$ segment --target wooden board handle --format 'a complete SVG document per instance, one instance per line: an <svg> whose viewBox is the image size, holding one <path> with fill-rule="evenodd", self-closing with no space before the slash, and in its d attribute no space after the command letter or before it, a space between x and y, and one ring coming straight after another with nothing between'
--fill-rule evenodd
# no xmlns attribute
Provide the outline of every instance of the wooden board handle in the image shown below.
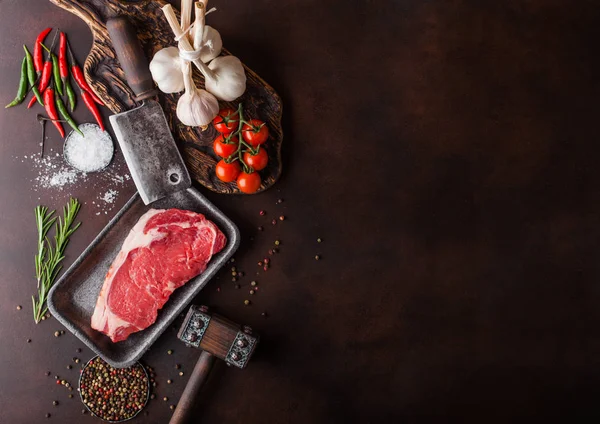
<svg viewBox="0 0 600 424"><path fill-rule="evenodd" d="M107 29L118 59L124 71L127 82L136 95L136 100L142 100L147 98L156 96L158 92L155 87L149 68L149 64L133 27L125 16L118 16L107 21Z"/></svg>
<svg viewBox="0 0 600 424"><path fill-rule="evenodd" d="M206 380L210 370L215 360L215 356L203 350L190 377L169 424L183 424L187 422L193 411L193 404L202 386Z"/></svg>

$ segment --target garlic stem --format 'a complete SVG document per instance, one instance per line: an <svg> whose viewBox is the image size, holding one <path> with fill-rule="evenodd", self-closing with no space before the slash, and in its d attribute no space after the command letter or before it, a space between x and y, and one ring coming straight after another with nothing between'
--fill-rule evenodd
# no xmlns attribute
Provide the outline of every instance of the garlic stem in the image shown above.
<svg viewBox="0 0 600 424"><path fill-rule="evenodd" d="M180 50L188 51L193 53L194 50L192 46L187 37L182 37L183 32L175 15L173 8L169 3L162 8L162 10L176 38L181 37L179 42L179 46ZM195 65L196 65L206 78L216 79L215 73L199 59L192 60Z"/></svg>
<svg viewBox="0 0 600 424"><path fill-rule="evenodd" d="M193 46L195 50L199 50L202 46L202 42L204 33L205 21L205 16L206 6L207 0L203 1L197 1L194 3L195 9L195 20L193 42Z"/></svg>
<svg viewBox="0 0 600 424"><path fill-rule="evenodd" d="M191 23L191 19L192 11L193 0L181 0L181 28L183 31L188 30ZM190 38L191 40L191 35Z"/></svg>

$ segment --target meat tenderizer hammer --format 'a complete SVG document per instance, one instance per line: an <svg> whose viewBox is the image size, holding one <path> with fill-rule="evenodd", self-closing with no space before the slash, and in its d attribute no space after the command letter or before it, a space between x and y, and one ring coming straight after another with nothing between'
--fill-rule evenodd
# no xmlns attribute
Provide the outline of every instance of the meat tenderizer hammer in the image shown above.
<svg viewBox="0 0 600 424"><path fill-rule="evenodd" d="M187 422L193 410L193 404L202 386L206 380L210 370L216 358L224 360L227 364L242 369L246 367L259 341L258 335L253 335L251 328L246 326L242 327L216 314L209 314L207 306L191 306L179 331L177 337L189 346L203 349L190 377L169 424L183 424Z"/></svg>

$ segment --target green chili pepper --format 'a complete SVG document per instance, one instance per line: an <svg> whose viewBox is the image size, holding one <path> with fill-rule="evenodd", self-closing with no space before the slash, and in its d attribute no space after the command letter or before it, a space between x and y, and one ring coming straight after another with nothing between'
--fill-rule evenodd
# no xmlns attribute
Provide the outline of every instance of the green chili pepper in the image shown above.
<svg viewBox="0 0 600 424"><path fill-rule="evenodd" d="M36 74L33 62L33 58L25 45L23 45L24 50L26 55L26 59L27 75L29 83L31 89L40 105L44 105L42 99L41 95L36 84Z"/></svg>
<svg viewBox="0 0 600 424"><path fill-rule="evenodd" d="M27 61L25 57L22 62L21 72L19 85L18 92L15 98L12 102L5 106L5 108L9 108L19 104L24 100L27 94L28 83L27 74Z"/></svg>
<svg viewBox="0 0 600 424"><path fill-rule="evenodd" d="M76 131L81 135L84 136L84 135L78 127L74 120L69 114L65 105L62 99L58 94L58 92L55 92L55 99L57 108L59 112L65 121Z"/></svg>
<svg viewBox="0 0 600 424"><path fill-rule="evenodd" d="M76 95L69 80L69 76L64 80L64 84L69 102L70 111L73 112L75 108L76 104Z"/></svg>
<svg viewBox="0 0 600 424"><path fill-rule="evenodd" d="M57 57L53 52L51 55L52 59L53 69L53 74L55 86L57 93L61 95L61 97L64 93L62 83L62 81L60 77L59 62Z"/></svg>

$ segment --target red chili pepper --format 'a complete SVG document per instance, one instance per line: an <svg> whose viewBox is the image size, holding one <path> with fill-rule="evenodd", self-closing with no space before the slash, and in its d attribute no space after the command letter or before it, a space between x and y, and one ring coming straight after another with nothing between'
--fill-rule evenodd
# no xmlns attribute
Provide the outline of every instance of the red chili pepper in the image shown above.
<svg viewBox="0 0 600 424"><path fill-rule="evenodd" d="M68 70L66 52L67 47L67 43L66 34L63 32L60 33L59 50L59 54L58 58L59 62L60 76L64 81L68 76Z"/></svg>
<svg viewBox="0 0 600 424"><path fill-rule="evenodd" d="M92 113L98 124L103 131L105 130L101 115L96 105L92 96L87 91L81 90L81 95L83 100L87 107Z"/></svg>
<svg viewBox="0 0 600 424"><path fill-rule="evenodd" d="M57 121L59 119L58 114L56 108L54 97L54 90L49 86L44 92L43 98L46 111L48 115L53 121L52 121L54 125L57 129L62 137L65 138L65 132L63 127L61 123Z"/></svg>
<svg viewBox="0 0 600 424"><path fill-rule="evenodd" d="M35 70L39 75L42 70L43 66L43 61L41 45L45 38L52 29L50 27L43 30L38 36L35 43L34 48L33 56L34 62L34 66Z"/></svg>
<svg viewBox="0 0 600 424"><path fill-rule="evenodd" d="M104 103L97 96L92 90L85 79L85 78L81 69L78 65L72 65L71 70L74 78L82 90L82 92L87 92L91 96L92 100L102 106L104 106Z"/></svg>
<svg viewBox="0 0 600 424"><path fill-rule="evenodd" d="M38 88L40 93L43 93L46 88L49 84L52 74L52 62L47 60L44 64ZM29 109L36 103L36 99L34 95L30 101L27 107Z"/></svg>

